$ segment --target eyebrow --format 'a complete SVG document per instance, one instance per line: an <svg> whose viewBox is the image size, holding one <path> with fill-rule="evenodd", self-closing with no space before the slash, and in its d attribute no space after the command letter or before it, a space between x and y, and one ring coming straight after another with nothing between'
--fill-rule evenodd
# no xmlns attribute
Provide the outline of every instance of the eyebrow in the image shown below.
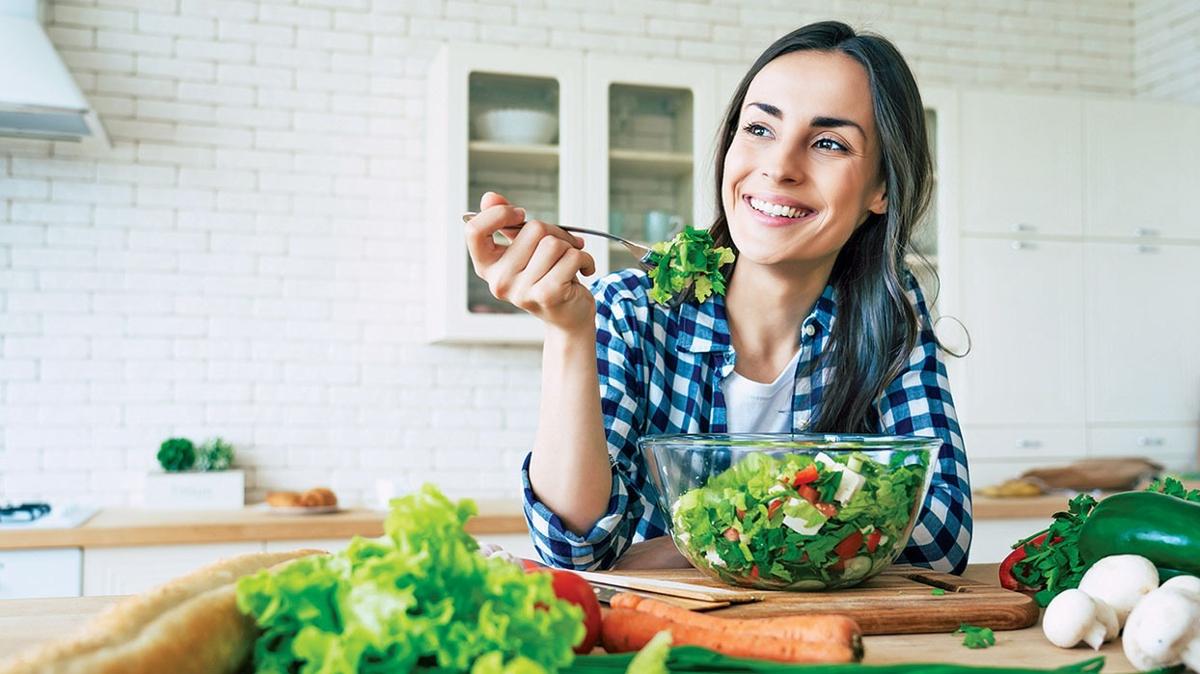
<svg viewBox="0 0 1200 674"><path fill-rule="evenodd" d="M825 116L816 116L811 121L811 126L819 128L825 128L852 127L858 130L861 135L866 136L864 129L857 123L848 119ZM746 107L754 107L758 108L767 114L778 119L783 119L783 112L777 107L768 103L756 102L750 102Z"/></svg>

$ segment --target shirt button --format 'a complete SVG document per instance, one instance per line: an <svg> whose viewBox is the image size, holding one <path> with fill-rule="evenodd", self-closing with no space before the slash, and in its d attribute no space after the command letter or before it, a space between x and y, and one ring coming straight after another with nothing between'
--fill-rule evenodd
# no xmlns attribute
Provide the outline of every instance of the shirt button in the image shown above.
<svg viewBox="0 0 1200 674"><path fill-rule="evenodd" d="M810 323L804 327L804 334L810 337L815 336L816 329L814 325Z"/></svg>

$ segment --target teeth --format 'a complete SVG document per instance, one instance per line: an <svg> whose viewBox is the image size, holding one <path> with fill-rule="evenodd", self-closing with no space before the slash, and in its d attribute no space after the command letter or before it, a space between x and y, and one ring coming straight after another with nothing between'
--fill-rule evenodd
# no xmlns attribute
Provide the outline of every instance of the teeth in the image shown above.
<svg viewBox="0 0 1200 674"><path fill-rule="evenodd" d="M780 204L776 204L752 197L750 201L751 206L757 210L776 216L795 218L808 213L806 210L785 206Z"/></svg>

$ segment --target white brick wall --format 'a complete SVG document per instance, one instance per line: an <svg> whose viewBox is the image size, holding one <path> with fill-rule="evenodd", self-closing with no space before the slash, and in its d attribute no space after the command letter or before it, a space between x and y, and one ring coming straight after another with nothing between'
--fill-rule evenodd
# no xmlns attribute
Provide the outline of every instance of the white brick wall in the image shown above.
<svg viewBox="0 0 1200 674"><path fill-rule="evenodd" d="M923 82L1054 91L1132 93L1197 100L1195 2L1170 0L993 1L969 6L956 0L893 2L668 2L608 0L462 2L455 0L51 0L49 33L113 135L113 149L94 153L69 144L0 140L0 499L75 498L105 503L127 503L162 438L179 433L199 440L219 433L238 445L254 499L266 489L330 484L349 502L372 498L376 478L392 478L401 489L431 478L452 494L517 495L517 469L536 425L539 357L536 349L428 346L422 342L425 263L423 98L427 61L440 41L468 39L746 64L776 35L815 18L834 17L884 33L899 43Z"/></svg>
<svg viewBox="0 0 1200 674"><path fill-rule="evenodd" d="M1192 0L1138 0L1134 5L1135 48L1134 53L1135 93L1140 96L1200 103L1200 4Z"/></svg>

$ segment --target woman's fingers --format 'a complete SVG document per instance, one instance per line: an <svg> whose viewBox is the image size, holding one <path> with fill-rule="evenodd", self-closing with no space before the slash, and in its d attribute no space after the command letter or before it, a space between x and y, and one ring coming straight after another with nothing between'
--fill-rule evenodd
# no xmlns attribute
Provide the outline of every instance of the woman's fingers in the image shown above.
<svg viewBox="0 0 1200 674"><path fill-rule="evenodd" d="M492 234L504 228L519 225L525 221L525 210L502 204L498 204L489 207L472 218L465 226L465 235L468 249L477 274L485 278L489 269L505 252L506 247L495 242Z"/></svg>

